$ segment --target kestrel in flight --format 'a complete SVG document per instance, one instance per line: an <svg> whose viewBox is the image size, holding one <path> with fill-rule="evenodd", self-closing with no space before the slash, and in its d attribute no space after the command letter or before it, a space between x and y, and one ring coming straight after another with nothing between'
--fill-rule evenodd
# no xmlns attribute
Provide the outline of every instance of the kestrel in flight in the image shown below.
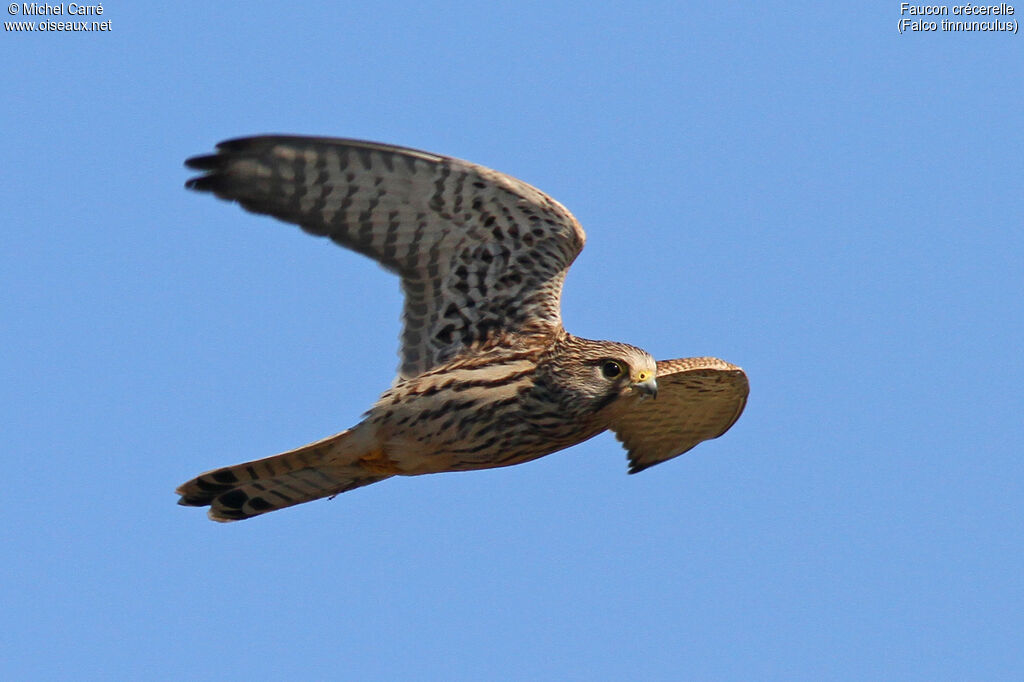
<svg viewBox="0 0 1024 682"><path fill-rule="evenodd" d="M400 278L405 300L398 376L359 424L338 434L282 454L201 474L177 488L182 506L210 506L210 519L231 522L350 490L395 476L482 469L523 463L574 445L611 428L627 450L632 474L684 453L702 441L722 436L741 415L749 391L743 370L713 357L656 361L645 350L625 344L574 337L561 326L560 299L565 273L584 245L584 231L567 209L537 189L507 175L457 159L401 147L354 140L267 135L221 142L216 153L187 159L188 166L205 172L185 185L236 202L248 211L270 215L372 258Z"/></svg>

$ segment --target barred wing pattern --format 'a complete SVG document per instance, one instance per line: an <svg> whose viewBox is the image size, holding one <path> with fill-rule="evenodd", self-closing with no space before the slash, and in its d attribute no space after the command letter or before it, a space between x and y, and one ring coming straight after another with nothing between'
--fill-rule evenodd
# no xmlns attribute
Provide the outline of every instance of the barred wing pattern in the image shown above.
<svg viewBox="0 0 1024 682"><path fill-rule="evenodd" d="M218 143L217 153L188 159L187 165L206 173L187 182L187 187L237 202L248 211L274 216L372 258L400 276L405 297L399 376L414 377L455 357L461 350L501 339L505 333L551 335L561 330L560 297L566 271L584 245L585 233L568 210L538 189L504 174L457 159L389 145L342 139L263 135Z"/></svg>
<svg viewBox="0 0 1024 682"><path fill-rule="evenodd" d="M658 398L643 402L611 424L611 428L627 450L630 464L629 473L635 473L682 454L704 441L719 437L733 425L744 409L749 389L748 379L742 369L716 358L703 357L657 361Z"/></svg>

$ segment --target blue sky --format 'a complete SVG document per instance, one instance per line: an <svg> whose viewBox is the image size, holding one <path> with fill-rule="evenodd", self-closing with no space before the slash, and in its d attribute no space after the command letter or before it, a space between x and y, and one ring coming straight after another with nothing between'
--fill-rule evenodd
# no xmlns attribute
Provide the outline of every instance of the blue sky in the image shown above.
<svg viewBox="0 0 1024 682"><path fill-rule="evenodd" d="M0 394L5 456L0 676L6 679L721 679L1019 679L1024 672L1024 426L1021 417L1024 262L1024 41L1014 34L898 34L899 3L756 3L308 3L290 6L250 3L103 3L110 33L4 33L0 261ZM588 230L588 245L567 278L562 315L573 334L633 342L661 358L713 354L745 367L753 388L746 413L726 436L638 476L625 476L625 454L609 434L520 468L396 480L240 524L221 525L175 503L174 486L200 471L289 449L352 425L393 378L401 300L396 280L372 263L272 220L185 190L182 160L230 137L267 131L357 137L427 149L489 165L538 186L568 206Z"/></svg>

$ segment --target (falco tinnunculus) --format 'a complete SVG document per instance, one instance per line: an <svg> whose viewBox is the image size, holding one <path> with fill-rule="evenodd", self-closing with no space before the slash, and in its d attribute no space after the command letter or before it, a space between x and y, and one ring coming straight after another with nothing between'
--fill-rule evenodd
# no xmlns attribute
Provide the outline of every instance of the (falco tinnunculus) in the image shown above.
<svg viewBox="0 0 1024 682"><path fill-rule="evenodd" d="M372 258L400 277L405 299L398 377L356 427L280 455L207 472L178 487L181 505L210 506L209 517L218 521L238 520L339 493L391 477L507 466L529 461L584 441L609 428L626 445L632 474L676 456L727 431L743 411L749 388L742 369L713 357L655 361L647 352L626 344L577 338L562 329L559 300L566 271L584 245L584 231L567 209L537 189L507 175L460 160L411 149L354 140L266 135L222 142L215 153L188 159L187 166L204 171L185 186L237 202L248 211L272 215Z"/></svg>

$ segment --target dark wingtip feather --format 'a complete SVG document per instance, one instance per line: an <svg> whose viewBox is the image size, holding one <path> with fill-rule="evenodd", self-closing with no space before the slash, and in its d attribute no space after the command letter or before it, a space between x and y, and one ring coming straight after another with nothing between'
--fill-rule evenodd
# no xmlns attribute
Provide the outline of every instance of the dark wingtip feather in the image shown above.
<svg viewBox="0 0 1024 682"><path fill-rule="evenodd" d="M215 153L198 155L185 159L185 166L193 170L205 171L204 175L191 178L185 182L185 188L196 191L216 193L225 187L225 174L231 162L238 159L240 152L257 152L279 140L286 140L288 136L254 136L230 139L217 143Z"/></svg>
<svg viewBox="0 0 1024 682"><path fill-rule="evenodd" d="M301 139L294 136L276 134L266 134L268 135L245 136L224 140L216 144L217 151L222 153L229 152L235 152L240 150L257 146L261 144L268 145L280 140Z"/></svg>
<svg viewBox="0 0 1024 682"><path fill-rule="evenodd" d="M185 188L196 191L207 192L216 192L221 183L219 174L208 174L191 178L185 182Z"/></svg>
<svg viewBox="0 0 1024 682"><path fill-rule="evenodd" d="M189 168L208 172L204 175L193 177L186 181L185 188L197 191L215 191L217 184L217 172L224 166L224 157L219 154L207 154L186 158L185 165Z"/></svg>
<svg viewBox="0 0 1024 682"><path fill-rule="evenodd" d="M180 497L177 503L182 506L194 506L199 507L209 505L212 501L220 493L213 493L201 491L190 490L186 490L185 486L181 486L175 491Z"/></svg>
<svg viewBox="0 0 1024 682"><path fill-rule="evenodd" d="M209 170L218 168L222 165L223 157L219 154L205 154L191 157L185 160L185 164L187 167L198 170Z"/></svg>
<svg viewBox="0 0 1024 682"><path fill-rule="evenodd" d="M184 506L206 506L211 504L216 498L224 493L233 489L237 480L229 471L222 469L220 470L212 471L197 477L179 486L175 492L181 496L177 504Z"/></svg>

